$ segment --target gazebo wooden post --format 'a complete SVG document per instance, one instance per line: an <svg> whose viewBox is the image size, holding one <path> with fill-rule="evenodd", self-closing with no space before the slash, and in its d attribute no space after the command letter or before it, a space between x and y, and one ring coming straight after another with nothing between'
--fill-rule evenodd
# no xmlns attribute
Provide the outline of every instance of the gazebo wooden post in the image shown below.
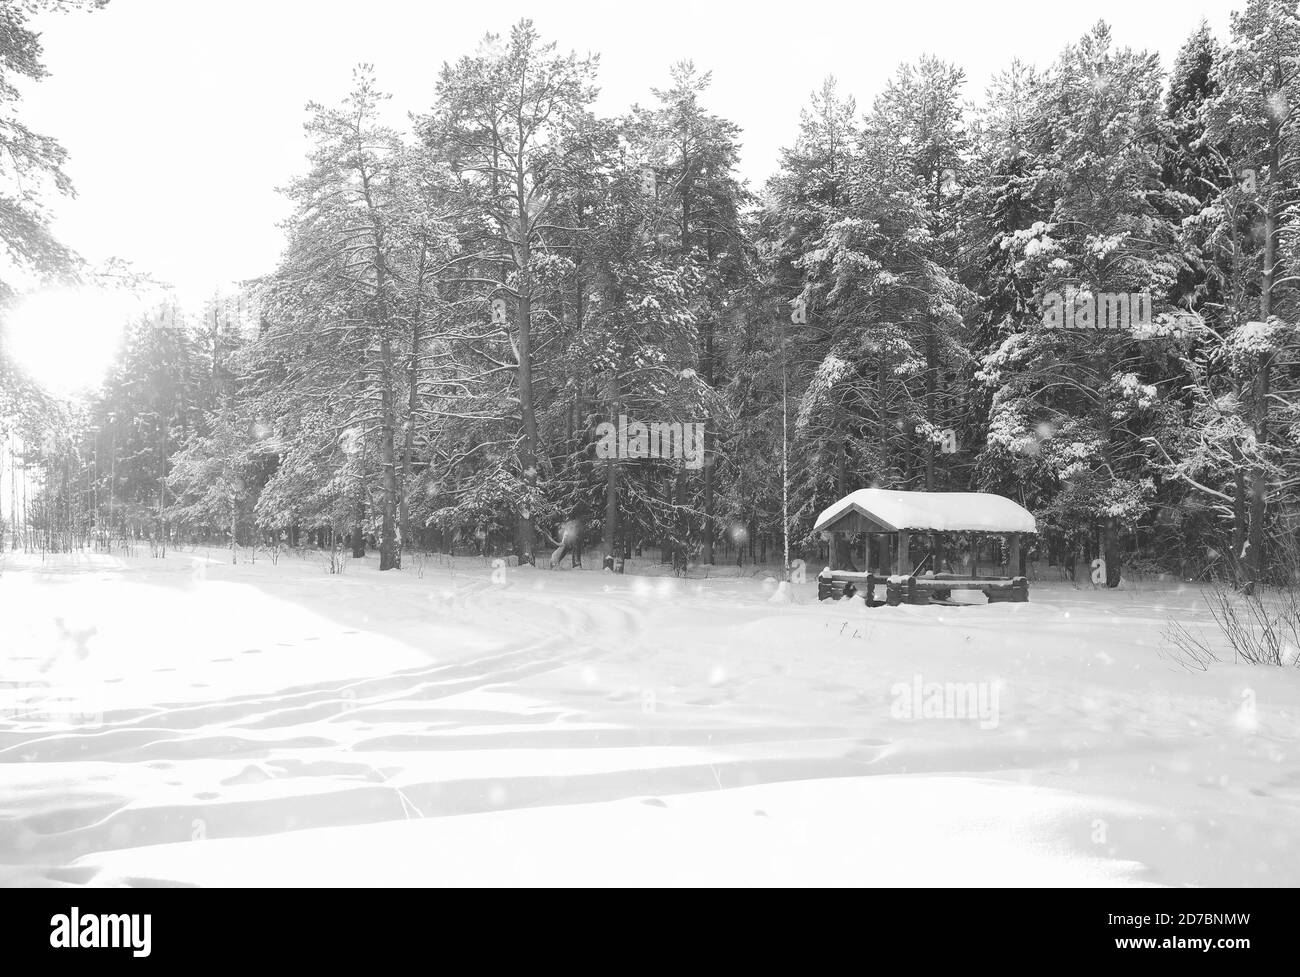
<svg viewBox="0 0 1300 977"><path fill-rule="evenodd" d="M895 574L905 574L911 571L910 557L910 530L900 529L897 535L897 552L895 556L894 570Z"/></svg>
<svg viewBox="0 0 1300 977"><path fill-rule="evenodd" d="M1008 554L1008 576L1015 577L1020 575L1020 533L1012 533L1009 535Z"/></svg>

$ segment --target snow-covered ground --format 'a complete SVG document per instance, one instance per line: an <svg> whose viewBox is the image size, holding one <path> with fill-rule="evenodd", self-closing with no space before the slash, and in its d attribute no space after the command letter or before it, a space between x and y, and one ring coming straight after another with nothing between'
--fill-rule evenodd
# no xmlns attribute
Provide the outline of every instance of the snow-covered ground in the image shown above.
<svg viewBox="0 0 1300 977"><path fill-rule="evenodd" d="M878 885L1300 885L1300 671L1225 665L1190 672L1171 659L1162 637L1171 616L1187 624L1207 619L1197 589L1144 583L1117 592L1035 582L1029 604L867 609L861 601L817 604L812 578L777 603L762 576L697 579L490 566L471 558L380 574L369 559L332 576L315 557L230 565L228 553L203 550L142 557L5 555L0 591L0 881L20 885L855 884Z"/></svg>

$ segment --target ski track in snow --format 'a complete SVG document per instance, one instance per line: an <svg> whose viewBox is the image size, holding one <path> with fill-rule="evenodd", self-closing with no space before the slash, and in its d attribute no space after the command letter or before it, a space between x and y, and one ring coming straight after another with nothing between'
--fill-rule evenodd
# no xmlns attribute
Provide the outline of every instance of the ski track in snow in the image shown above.
<svg viewBox="0 0 1300 977"><path fill-rule="evenodd" d="M1029 605L866 609L860 601L817 605L813 583L796 587L797 604L772 606L762 577L701 580L512 568L500 584L480 559L380 575L368 561L332 577L309 559L229 567L191 551L163 559L9 555L0 583L0 606L11 620L0 706L0 882L23 885L344 884L1300 884L1300 685L1296 673L1225 665L1197 674L1174 666L1159 647L1168 619L1204 620L1195 590L1150 587L1119 593L1036 585ZM895 716L898 683L996 683L998 722ZM92 706L78 723L41 712L48 690L72 689Z"/></svg>

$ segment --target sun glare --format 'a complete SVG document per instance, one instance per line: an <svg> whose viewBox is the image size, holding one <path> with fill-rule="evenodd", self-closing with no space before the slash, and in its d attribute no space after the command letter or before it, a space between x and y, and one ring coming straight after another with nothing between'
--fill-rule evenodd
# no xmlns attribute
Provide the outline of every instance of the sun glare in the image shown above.
<svg viewBox="0 0 1300 977"><path fill-rule="evenodd" d="M126 293L88 287L41 290L25 296L3 320L7 346L14 358L29 376L51 393L62 396L71 396L92 388L101 381L115 353L125 322L140 310L140 299Z"/></svg>

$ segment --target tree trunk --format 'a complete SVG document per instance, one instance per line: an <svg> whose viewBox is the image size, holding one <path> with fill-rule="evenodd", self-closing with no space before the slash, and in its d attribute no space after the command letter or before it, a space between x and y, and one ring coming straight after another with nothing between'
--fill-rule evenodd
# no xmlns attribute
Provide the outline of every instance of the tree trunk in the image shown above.
<svg viewBox="0 0 1300 977"><path fill-rule="evenodd" d="M537 462L537 427L532 387L531 324L531 297L527 280L528 250L526 246L522 249L524 256L521 270L517 308L518 356L518 387L523 433L520 455L520 462L526 492L530 500L538 481ZM530 502L526 502L520 513L518 540L522 558L531 558L534 546L534 525Z"/></svg>
<svg viewBox="0 0 1300 977"><path fill-rule="evenodd" d="M877 376L878 419L880 444L881 470L877 478L882 487L888 485L888 471L890 464L890 412L888 408L888 368L883 343L878 355Z"/></svg>
<svg viewBox="0 0 1300 977"><path fill-rule="evenodd" d="M365 504L364 488L359 488L353 528L349 535L352 551L352 558L357 559L364 558L366 554L366 548L364 528Z"/></svg>
<svg viewBox="0 0 1300 977"><path fill-rule="evenodd" d="M1102 550L1106 568L1106 585L1109 589L1118 587L1121 575L1123 552L1119 542L1118 521L1114 516L1106 518L1104 525Z"/></svg>
<svg viewBox="0 0 1300 977"><path fill-rule="evenodd" d="M671 492L674 497L675 514L674 568L684 571L689 560L688 545L690 526L687 505L687 483L684 465L676 470Z"/></svg>
<svg viewBox="0 0 1300 977"><path fill-rule="evenodd" d="M933 427L936 423L936 394L938 361L937 342L933 323L927 323L926 346L927 367L925 385L925 406L927 423ZM932 436L926 436L924 477L925 492L935 491L935 460L936 446ZM931 532L928 536L928 545L930 552L934 553L937 543L935 534Z"/></svg>
<svg viewBox="0 0 1300 977"><path fill-rule="evenodd" d="M840 438L836 445L836 486L837 500L843 498L848 494L847 469L848 451L846 439ZM834 552L835 566L852 569L851 543L847 534L832 534L831 546Z"/></svg>
<svg viewBox="0 0 1300 977"><path fill-rule="evenodd" d="M418 404L419 362L420 345L422 340L422 302L426 265L426 253L427 241L422 239L420 259L416 282L416 297L411 329L411 350L407 366L408 402L403 442L401 491L399 502L399 548L406 549L410 537L410 496L414 480L413 465L414 439Z"/></svg>
<svg viewBox="0 0 1300 977"><path fill-rule="evenodd" d="M1250 471L1250 505L1246 563L1249 591L1254 593L1261 582L1264 564L1266 506L1267 496L1267 473L1261 456L1265 451L1270 437L1268 421L1271 380L1272 353L1262 353L1257 357L1256 372L1252 382L1252 427L1257 458ZM1272 293L1275 279L1277 223L1277 187L1280 150L1278 124L1270 126L1270 153L1267 202L1265 207L1264 254L1260 295L1260 320L1267 323L1272 311Z"/></svg>
<svg viewBox="0 0 1300 977"><path fill-rule="evenodd" d="M703 517L701 528L701 562L706 565L712 565L714 561L713 548L714 526L713 520L714 500L713 457L712 451L714 434L712 420L706 416L703 444L704 457L702 461L703 465L702 505ZM713 382L713 325L711 317L704 324L704 342L703 371L705 384L712 389Z"/></svg>
<svg viewBox="0 0 1300 977"><path fill-rule="evenodd" d="M388 286L384 229L370 191L369 175L363 167L361 172L365 197L371 216L374 253L372 260L375 274L374 323L379 335L381 416L380 421L381 508L380 557L380 571L400 568L400 551L398 546L396 521L398 492L395 439L396 416L393 355L385 293Z"/></svg>
<svg viewBox="0 0 1300 977"><path fill-rule="evenodd" d="M396 471L394 391L391 386L391 372L385 366L384 388L381 393L381 481L383 501L381 520L380 553L380 571L400 568L400 550L398 544L396 528L396 503L398 492ZM386 363L391 362L391 349L386 337L381 344L382 352Z"/></svg>
<svg viewBox="0 0 1300 977"><path fill-rule="evenodd" d="M617 542L619 537L618 468L616 459L611 458L606 461L605 516L603 531L603 543L606 554L617 557Z"/></svg>

